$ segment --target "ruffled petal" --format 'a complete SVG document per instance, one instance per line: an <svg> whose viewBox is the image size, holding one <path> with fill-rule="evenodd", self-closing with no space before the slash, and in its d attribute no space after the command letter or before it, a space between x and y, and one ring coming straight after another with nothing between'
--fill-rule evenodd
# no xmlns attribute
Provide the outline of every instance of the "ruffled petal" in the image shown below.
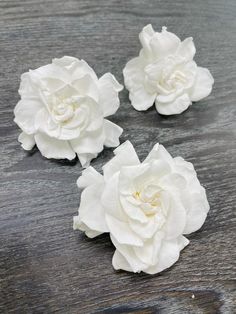
<svg viewBox="0 0 236 314"><path fill-rule="evenodd" d="M174 34L170 32L168 32L166 27L162 27L162 31L160 33L156 32L153 36L150 41L150 45L153 55L157 59L163 57L164 57L169 54L173 54L177 49L180 43L180 39Z"/></svg>
<svg viewBox="0 0 236 314"><path fill-rule="evenodd" d="M87 74L88 74L96 81L98 80L97 76L93 69L83 60L80 60L76 58L68 56L64 56L64 57L58 59L58 58L53 59L52 62L55 65L66 70L67 74L69 77L69 82L72 82L77 79L81 78Z"/></svg>
<svg viewBox="0 0 236 314"><path fill-rule="evenodd" d="M85 232L86 236L90 238L93 238L98 236L102 234L104 232L93 231L95 230L90 229L87 225L82 222L79 216L74 216L73 219L73 229L76 230L80 230L84 232Z"/></svg>
<svg viewBox="0 0 236 314"><path fill-rule="evenodd" d="M115 77L110 73L106 73L100 78L98 82L99 94L99 103L102 108L104 116L105 117L113 114L118 110L120 103L119 99L118 94L123 88L124 87L120 84L119 84Z"/></svg>
<svg viewBox="0 0 236 314"><path fill-rule="evenodd" d="M135 91L131 91L129 94L129 98L133 107L137 110L139 111L143 111L148 109L149 108L154 104L156 96L156 93L152 94L150 94L146 91L144 86L142 85L140 88Z"/></svg>
<svg viewBox="0 0 236 314"><path fill-rule="evenodd" d="M99 232L109 232L109 230L106 223L105 216L105 212L104 208L101 203L100 198L102 191L103 193L104 184L93 184L84 189L81 195L81 198L79 210L79 216L82 223L86 224L87 227L94 231Z"/></svg>
<svg viewBox="0 0 236 314"><path fill-rule="evenodd" d="M14 110L14 114L15 116L14 121L25 133L30 134L34 134L36 130L35 131L35 127L34 123L36 115L43 107L43 105L40 100L36 98L34 99L26 99L24 98L18 102Z"/></svg>
<svg viewBox="0 0 236 314"><path fill-rule="evenodd" d="M123 131L123 129L117 125L108 120L104 119L104 124L105 140L104 145L108 147L115 147L119 145L120 143L119 138Z"/></svg>
<svg viewBox="0 0 236 314"><path fill-rule="evenodd" d="M71 160L75 158L75 153L71 147L68 141L59 140L55 138L52 138L42 133L39 133L35 134L35 141L39 150L40 150L41 154L47 158L62 159L66 159Z"/></svg>
<svg viewBox="0 0 236 314"><path fill-rule="evenodd" d="M132 144L128 141L126 141L117 148L114 151L115 157L114 157L108 162L103 166L103 170L105 179L106 180L112 177L116 172L120 171L121 167L123 166L134 165L138 165L140 162Z"/></svg>
<svg viewBox="0 0 236 314"><path fill-rule="evenodd" d="M125 259L130 266L133 272L139 272L146 268L148 265L144 263L139 259L135 253L133 246L120 244L113 236L114 235L110 234L111 240L113 244L119 252ZM122 265L120 263L116 269L121 269Z"/></svg>
<svg viewBox="0 0 236 314"><path fill-rule="evenodd" d="M116 249L112 259L112 264L114 269L117 270L123 270L131 272L133 271L131 267L123 255L117 250Z"/></svg>
<svg viewBox="0 0 236 314"><path fill-rule="evenodd" d="M119 174L117 171L110 179L106 181L105 187L103 192L101 195L101 201L103 205L103 206L106 210L106 213L122 221L127 221L127 218L123 211L123 210L119 201L119 192L118 188L119 180Z"/></svg>
<svg viewBox="0 0 236 314"><path fill-rule="evenodd" d="M99 100L99 93L98 89L97 82L93 80L93 78L88 74L86 74L86 75L73 81L71 85L77 90L79 95L82 96L88 96L95 100L94 101L98 102Z"/></svg>
<svg viewBox="0 0 236 314"><path fill-rule="evenodd" d="M194 44L193 39L194 38L190 37L188 38L187 38L179 44L178 48L176 52L177 56L178 55L186 61L184 62L192 61L196 52L196 49Z"/></svg>
<svg viewBox="0 0 236 314"><path fill-rule="evenodd" d="M121 244L126 244L136 246L142 246L143 242L141 238L134 232L133 232L128 223L115 218L115 217L106 214L106 222L109 229L110 234Z"/></svg>
<svg viewBox="0 0 236 314"><path fill-rule="evenodd" d="M162 244L159 252L157 265L151 266L145 269L145 272L149 274L155 274L160 272L170 267L175 263L176 263L179 258L180 248L177 240L172 240L174 241L162 241Z"/></svg>
<svg viewBox="0 0 236 314"><path fill-rule="evenodd" d="M18 138L19 143L20 142L22 147L26 150L30 150L34 147L35 143L34 137L33 135L29 135L24 132L20 133L20 134Z"/></svg>
<svg viewBox="0 0 236 314"><path fill-rule="evenodd" d="M198 67L197 69L197 73L196 80L191 93L190 95L191 101L198 101L206 97L211 93L212 89L212 85L214 84L214 80L210 72L207 68Z"/></svg>
<svg viewBox="0 0 236 314"><path fill-rule="evenodd" d="M178 198L173 195L172 196L169 192L168 194L166 193L167 202L168 204L166 221L164 226L163 229L165 231L167 240L174 239L183 234L184 229L186 225L187 218L186 215L186 211L184 207ZM162 197L162 198L164 202L164 197Z"/></svg>
<svg viewBox="0 0 236 314"><path fill-rule="evenodd" d="M84 154L77 154L78 156L78 158L83 168L87 168L90 164L91 160L97 157L98 154L82 153Z"/></svg>
<svg viewBox="0 0 236 314"><path fill-rule="evenodd" d="M155 33L155 32L151 24L147 24L142 30L139 35L140 42L144 50L147 55L151 53L150 42Z"/></svg>
<svg viewBox="0 0 236 314"><path fill-rule="evenodd" d="M206 195L204 187L200 187L199 192L186 195L185 200L185 206L187 206L187 215L186 224L183 233L185 234L189 234L196 231L201 228L206 218L210 207L209 206Z"/></svg>
<svg viewBox="0 0 236 314"><path fill-rule="evenodd" d="M78 179L77 182L77 186L80 188L85 188L91 185L95 184L99 184L104 183L104 181L103 176L99 173L92 167L91 166L81 172L83 173L81 175Z"/></svg>
<svg viewBox="0 0 236 314"><path fill-rule="evenodd" d="M148 163L152 161L159 160L166 162L170 165L173 163L173 159L171 155L169 153L165 148L164 146L158 143L156 144L155 144L153 148L149 153L148 155L143 162L144 163Z"/></svg>
<svg viewBox="0 0 236 314"><path fill-rule="evenodd" d="M191 101L187 93L184 94L176 98L173 102L167 103L162 103L158 101L155 102L156 110L161 114L166 115L179 114L186 110L191 104Z"/></svg>
<svg viewBox="0 0 236 314"><path fill-rule="evenodd" d="M70 143L73 149L78 155L83 154L88 154L86 153L92 154L96 154L102 151L105 139L105 136L103 128L100 129L93 132L87 132L82 135L79 138L71 140Z"/></svg>
<svg viewBox="0 0 236 314"><path fill-rule="evenodd" d="M129 61L126 65L123 71L125 83L126 88L129 90L129 97L133 107L137 110L146 110L151 107L154 103L156 97L156 93L151 94L145 89L144 80L145 76L143 59L140 56Z"/></svg>

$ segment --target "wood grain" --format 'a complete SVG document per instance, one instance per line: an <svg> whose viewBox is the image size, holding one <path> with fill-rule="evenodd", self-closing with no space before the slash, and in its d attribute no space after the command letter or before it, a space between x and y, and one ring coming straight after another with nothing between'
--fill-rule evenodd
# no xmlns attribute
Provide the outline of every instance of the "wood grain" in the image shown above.
<svg viewBox="0 0 236 314"><path fill-rule="evenodd" d="M0 313L159 313L163 314L182 313L236 313L236 250L235 206L236 200L236 103L236 69L235 65L236 45L235 31L236 27L236 0L163 1L155 0L118 1L64 0L0 0L0 62L1 66L0 87L0 249ZM156 142L161 141L174 156L180 155L194 163L202 184L206 187L211 210L203 228L190 236L190 245L183 251L177 264L161 274L153 276L116 272L112 269L111 260L114 249L107 234L90 241L82 233L72 231L72 216L76 214L80 196L75 183L82 170L78 162L53 161L44 159L35 148L31 154L23 151L17 141L19 130L13 122L13 109L19 98L17 92L21 73L48 63L52 58L70 55L85 59L100 76L109 70L122 82L122 69L127 61L139 52L138 34L144 25L151 23L157 31L163 24L183 38L193 36L197 49L196 60L198 64L209 68L216 80L211 96L195 104L181 115L169 117L159 116L153 108L144 113L135 111L129 103L127 90L121 92L121 107L112 120L125 128L121 140L131 139L142 160ZM112 157L112 151L108 148L91 164L98 170Z"/></svg>

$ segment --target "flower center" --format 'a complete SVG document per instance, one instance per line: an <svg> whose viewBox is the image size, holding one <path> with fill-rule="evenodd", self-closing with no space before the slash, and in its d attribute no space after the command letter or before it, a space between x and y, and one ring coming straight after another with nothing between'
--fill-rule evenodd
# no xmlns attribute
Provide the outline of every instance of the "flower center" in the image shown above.
<svg viewBox="0 0 236 314"><path fill-rule="evenodd" d="M147 187L139 191L137 191L133 193L133 197L138 201L140 202L140 206L141 208L147 216L151 216L156 214L156 213L160 211L161 205L161 203L160 196L161 198L160 191L156 186L147 186Z"/></svg>
<svg viewBox="0 0 236 314"><path fill-rule="evenodd" d="M78 97L74 96L69 98L63 99L57 99L53 105L52 109L52 113L56 121L59 122L64 123L70 120L74 115L75 110L77 109L79 105L79 101Z"/></svg>

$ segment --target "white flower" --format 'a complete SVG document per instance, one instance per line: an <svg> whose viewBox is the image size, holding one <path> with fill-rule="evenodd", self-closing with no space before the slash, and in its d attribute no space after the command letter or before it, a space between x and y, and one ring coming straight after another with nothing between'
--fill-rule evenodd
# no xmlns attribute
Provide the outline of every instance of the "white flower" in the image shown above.
<svg viewBox="0 0 236 314"><path fill-rule="evenodd" d="M114 151L115 155L103 168L103 176L91 167L87 168L77 182L78 186L84 189L81 196L81 201L78 216L74 217L74 229L79 229L85 232L88 237L94 237L104 232L109 232L112 241L116 249L113 258L113 265L115 269L121 269L134 272L142 271L151 274L157 273L169 267L178 260L180 252L190 241L183 235L191 233L199 229L205 221L209 207L204 188L200 185L193 165L180 157L172 158L162 145L156 144L145 160L141 164L131 143L127 141Z"/></svg>
<svg viewBox="0 0 236 314"><path fill-rule="evenodd" d="M16 106L14 111L15 117L15 121L22 130L19 139L24 149L29 150L36 144L43 156L58 159L65 158L71 160L77 156L84 167L103 150L103 146L114 147L119 146L119 137L123 130L115 124L104 118L113 114L117 111L119 104L118 92L123 88L111 73L107 73L98 79L92 68L83 60L79 60L72 57L65 56L59 59L53 59L51 64L32 70L22 75L19 92L21 99Z"/></svg>
<svg viewBox="0 0 236 314"><path fill-rule="evenodd" d="M123 71L126 87L129 91L129 97L134 108L138 110L146 110L152 106L155 101L156 110L161 114L168 115L181 113L189 107L193 101L197 101L207 96L211 93L212 87L214 80L208 69L196 66L198 65L192 60L196 52L192 37L188 38L181 42L175 34L168 32L166 27L163 27L161 33L155 32L151 25L147 25L143 29L139 36L142 47L139 56L129 61L126 65Z"/></svg>

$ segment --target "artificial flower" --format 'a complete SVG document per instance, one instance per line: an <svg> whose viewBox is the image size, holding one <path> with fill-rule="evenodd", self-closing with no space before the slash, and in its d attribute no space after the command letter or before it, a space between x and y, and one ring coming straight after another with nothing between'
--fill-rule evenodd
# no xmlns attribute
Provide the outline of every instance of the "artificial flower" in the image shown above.
<svg viewBox="0 0 236 314"><path fill-rule="evenodd" d="M162 145L156 144L143 162L141 163L131 143L128 141L119 146L114 152L116 156L103 166L103 176L91 167L83 171L77 182L79 188L83 188L79 210L79 215L74 217L74 229L81 229L88 237L93 238L107 231L116 249L112 261L114 268L134 272L143 272L153 274L160 272L174 264L179 258L180 252L190 241L184 236L200 229L206 218L209 208L205 190L200 184L192 164L179 157L173 158Z"/></svg>
<svg viewBox="0 0 236 314"><path fill-rule="evenodd" d="M168 32L165 26L160 33L153 30L152 25L146 25L143 29L139 36L142 47L139 56L129 61L126 65L123 71L126 88L129 90L129 97L133 106L137 110L147 110L155 103L156 110L161 114L166 115L179 114L186 110L193 102L198 101L208 96L211 92L214 80L208 69L199 67L193 59L196 51L195 46L191 37L187 38L182 42L175 34Z"/></svg>
<svg viewBox="0 0 236 314"><path fill-rule="evenodd" d="M19 92L21 99L16 106L14 111L15 117L15 121L22 131L19 137L19 140L25 150L30 150L36 144L42 155L47 158L64 159L73 160L77 154L82 166L88 166L91 160L97 156L103 149L104 145L108 147L115 147L119 145L119 137L123 130L119 126L104 118L115 113L119 106L118 92L123 88L117 81L113 75L109 73L105 74L99 79L91 67L85 61L72 57L65 56L59 59L53 59L52 63L26 73L21 76L21 81Z"/></svg>

